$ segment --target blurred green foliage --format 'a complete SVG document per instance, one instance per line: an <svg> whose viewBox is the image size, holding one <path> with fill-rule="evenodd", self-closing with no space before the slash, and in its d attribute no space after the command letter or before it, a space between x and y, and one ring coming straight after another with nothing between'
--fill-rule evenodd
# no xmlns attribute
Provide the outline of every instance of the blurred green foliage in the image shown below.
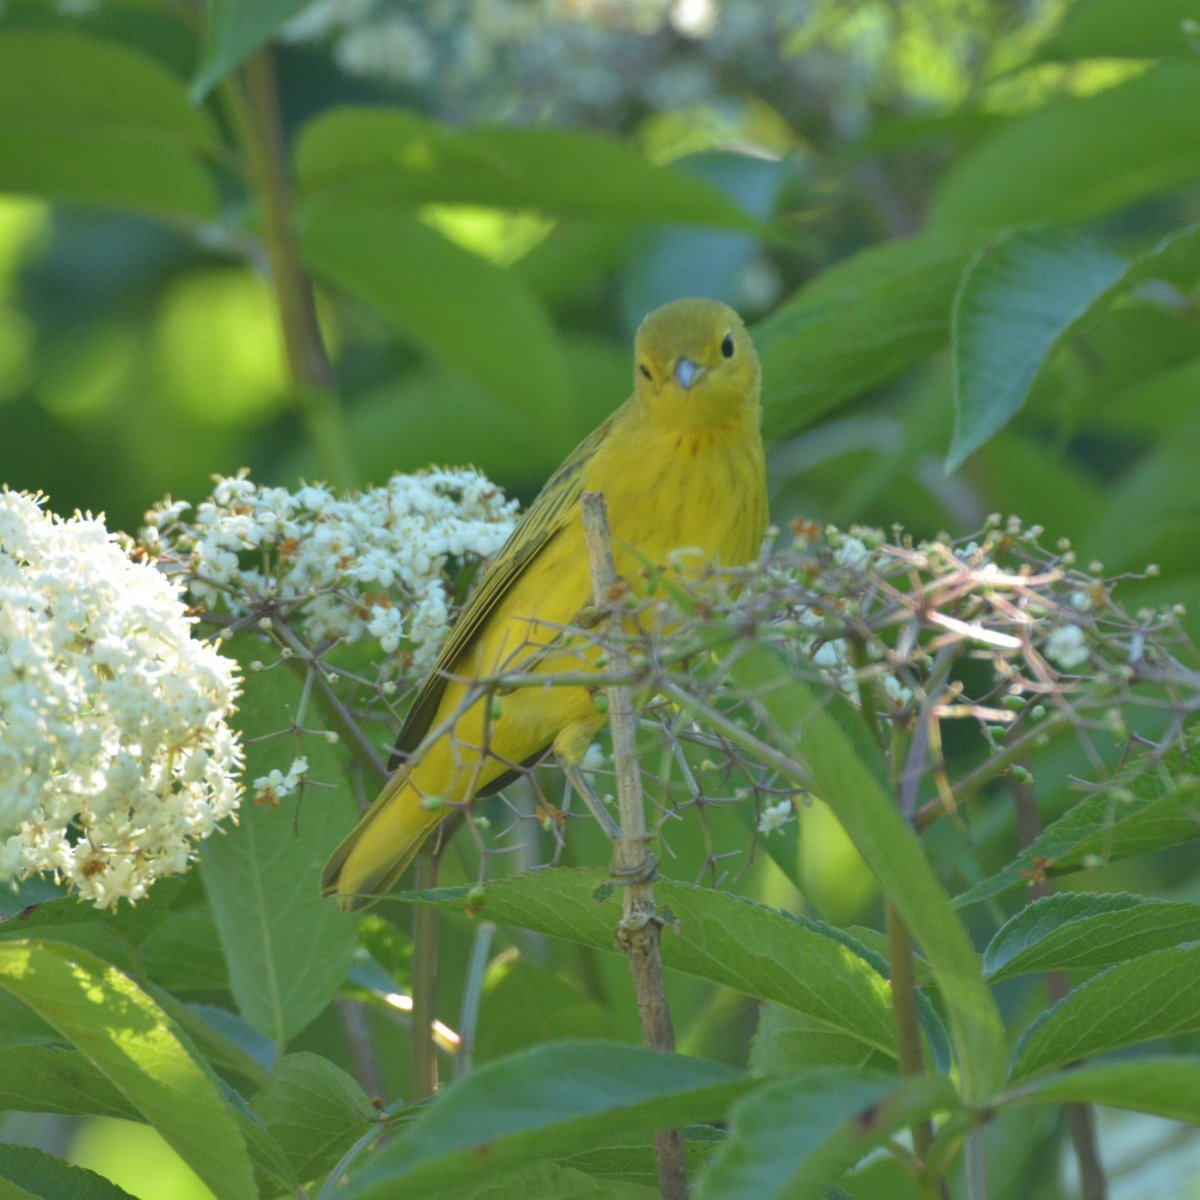
<svg viewBox="0 0 1200 1200"><path fill-rule="evenodd" d="M48 494L53 509L106 511L110 526L131 529L163 493L198 500L214 471L292 486L301 477L363 483L433 462L472 462L524 498L628 390L630 334L647 309L678 295L714 294L747 314L762 354L773 517L967 532L995 510L1040 523L1113 571L1163 567L1132 595L1200 607L1200 323L1199 319L1200 80L1194 0L856 0L568 5L348 5L236 0L7 0L0 12L0 482ZM206 870L99 927L51 909L41 932L132 973L214 1066L207 1104L234 1087L255 1098L255 1117L240 1111L241 1152L209 1174L273 1195L324 1173L369 1124L370 1106L350 1078L359 1028L332 1002L355 948L354 931L310 896L245 908L258 811ZM478 1056L484 1063L566 1036L635 1040L619 959L517 933L486 976ZM756 898L848 922L877 916L874 879L823 807L809 810L789 873L763 856L739 887ZM43 1109L135 1118L153 1100L112 1090L94 1067L20 1056L53 1040L47 1027L0 991L0 1059L44 1088ZM718 973L671 983L681 1046L719 1062L745 1066L754 1013ZM387 926L350 972L390 1098L407 1089L407 1035L379 997L408 978L407 943ZM988 1131L994 1199L1057 1195L1061 1129L1043 1110L1026 1124L1007 1111ZM962 891L1015 857L1010 809L982 811L966 835L936 829L926 841L932 863ZM315 309L333 383L299 369L281 331L280 236L316 285ZM626 1157L577 1164L534 1195L648 1195L646 1158L635 1128ZM1200 900L1194 854L1171 852L1103 868L1093 886ZM455 1013L473 931L458 906L445 920L440 1012ZM736 1089L715 1066L659 1101L687 1120ZM910 1179L877 1160L845 1184L861 1198L906 1195ZM846 1086L827 1119L837 1127L891 1085L872 1079ZM1047 818L1068 803L1069 751L1047 752ZM1018 1029L1044 1006L1039 993L1005 983L999 1003ZM310 818L290 869L299 878L335 834ZM1189 951L1173 948L1161 985L1194 987ZM968 920L981 941L1011 912L992 901ZM695 830L679 834L682 879L705 853ZM621 1101L650 1104L632 1060ZM1110 1079L1087 1076L1076 1095L1111 1100ZM331 1111L308 1101L337 1093L337 1136L321 1142ZM598 834L572 845L574 861L600 861ZM847 1046L822 1043L823 1067L844 1068ZM497 1074L479 1084L485 1100L516 1085ZM1181 1084L1178 1115L1196 1121L1200 1107ZM537 1063L498 1065L528 1085ZM714 816L718 838L739 828L729 813ZM108 1169L86 1138L79 1160ZM595 1067L576 1047L563 1070ZM1161 1046L1196 1051L1188 1030ZM273 160L275 98L284 150ZM588 1192L597 1177L632 1190ZM309 936L321 961L294 957ZM595 1135L624 1132L610 1113Z"/></svg>

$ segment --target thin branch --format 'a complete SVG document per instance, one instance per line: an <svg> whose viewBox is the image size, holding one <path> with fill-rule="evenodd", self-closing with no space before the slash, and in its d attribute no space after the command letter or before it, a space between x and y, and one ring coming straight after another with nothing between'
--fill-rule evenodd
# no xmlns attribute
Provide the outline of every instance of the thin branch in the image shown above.
<svg viewBox="0 0 1200 1200"><path fill-rule="evenodd" d="M436 1010L438 911L434 904L416 904L413 912L412 1102L436 1094L438 1080L438 1066L433 1032ZM439 861L436 849L425 848L417 855L415 888L422 892L436 887Z"/></svg>
<svg viewBox="0 0 1200 1200"><path fill-rule="evenodd" d="M637 723L632 690L628 685L610 685L607 690L621 831L614 845L613 874L625 882L623 914L615 940L629 960L644 1040L650 1048L668 1053L674 1052L674 1032L664 989L660 942L662 923L656 912L652 884L656 863L649 850L636 741ZM586 492L580 499L595 605L604 611L612 607L618 587L603 495ZM655 1135L659 1184L663 1200L686 1200L689 1194L681 1131L664 1129ZM618 674L628 668L625 646L616 638L608 653Z"/></svg>

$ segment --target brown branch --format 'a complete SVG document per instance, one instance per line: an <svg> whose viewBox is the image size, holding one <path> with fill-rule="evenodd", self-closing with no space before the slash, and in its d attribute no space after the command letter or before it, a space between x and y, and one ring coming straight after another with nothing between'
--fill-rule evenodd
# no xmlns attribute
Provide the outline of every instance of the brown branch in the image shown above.
<svg viewBox="0 0 1200 1200"><path fill-rule="evenodd" d="M664 988L660 942L662 923L656 911L652 885L656 863L649 849L636 740L637 722L631 686L614 684L605 689L607 693L620 820L620 834L614 843L613 875L625 883L623 915L616 934L616 945L628 957L645 1045L665 1053L674 1052L674 1033ZM618 587L603 494L586 492L580 499L595 605L602 610L611 609ZM665 1130L656 1133L656 1156L662 1200L688 1200L688 1186L681 1131ZM607 650L614 670L619 674L628 670L625 647L617 638Z"/></svg>

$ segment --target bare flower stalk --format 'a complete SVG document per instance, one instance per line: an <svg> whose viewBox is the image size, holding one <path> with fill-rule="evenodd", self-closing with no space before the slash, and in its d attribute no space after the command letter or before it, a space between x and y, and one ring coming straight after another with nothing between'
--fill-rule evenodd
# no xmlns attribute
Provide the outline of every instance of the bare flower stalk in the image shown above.
<svg viewBox="0 0 1200 1200"><path fill-rule="evenodd" d="M614 844L613 874L625 883L623 913L615 940L629 960L644 1041L650 1048L667 1053L675 1051L674 1032L664 989L660 943L662 922L657 913L652 885L656 864L649 848L637 747L637 722L631 686L614 683L607 688L621 831ZM619 594L603 495L586 492L580 499L595 603L600 610L609 610ZM660 1190L664 1200L687 1200L688 1190L682 1135L678 1129L656 1132L656 1153ZM623 645L617 640L610 651L613 669L620 674L628 670L628 657Z"/></svg>

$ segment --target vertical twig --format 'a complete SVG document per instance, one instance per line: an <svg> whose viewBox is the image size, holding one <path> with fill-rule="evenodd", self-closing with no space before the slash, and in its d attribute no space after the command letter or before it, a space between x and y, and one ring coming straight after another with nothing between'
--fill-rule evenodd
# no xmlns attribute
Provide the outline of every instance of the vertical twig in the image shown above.
<svg viewBox="0 0 1200 1200"><path fill-rule="evenodd" d="M413 915L412 1102L435 1095L438 1082L436 1050L433 1035L436 1007L438 916L437 907L431 904L417 903ZM420 892L436 888L439 860L436 849L425 848L416 857L415 888Z"/></svg>
<svg viewBox="0 0 1200 1200"><path fill-rule="evenodd" d="M925 1066L917 1008L913 944L908 930L895 906L889 901L886 905L885 914L893 1009L897 1035L897 1050L900 1069L904 1077L924 1074ZM928 1118L915 1122L911 1129L915 1152L924 1164L933 1140L932 1124Z"/></svg>
<svg viewBox="0 0 1200 1200"><path fill-rule="evenodd" d="M459 1025L460 1042L454 1065L454 1080L465 1077L472 1070L475 1038L484 977L492 938L496 930L496 924L483 920L476 930L463 994Z"/></svg>
<svg viewBox="0 0 1200 1200"><path fill-rule="evenodd" d="M365 1006L360 1000L342 999L336 1002L357 1080L368 1096L376 1097L384 1095L382 1079L376 1059Z"/></svg>
<svg viewBox="0 0 1200 1200"><path fill-rule="evenodd" d="M674 1051L674 1032L664 990L660 944L661 922L656 913L652 884L656 863L649 849L636 744L637 724L631 687L612 684L607 691L621 831L614 843L613 875L625 882L623 914L615 940L629 961L644 1041L651 1049L669 1053ZM595 604L602 609L610 609L618 587L603 495L586 492L580 499ZM656 1156L662 1200L688 1200L688 1187L681 1131L667 1130L656 1133ZM615 674L624 675L628 670L627 656L618 638L607 652Z"/></svg>
<svg viewBox="0 0 1200 1200"><path fill-rule="evenodd" d="M1107 1200L1107 1182L1098 1148L1092 1105L1074 1102L1064 1105L1080 1178L1080 1200ZM1016 813L1019 847L1023 850L1033 843L1043 830L1032 784L1012 778L1012 784ZM1057 1003L1070 991L1068 982L1063 972L1048 972L1046 978L1047 995L1051 1003ZM1049 882L1035 882L1029 893L1029 903L1051 893Z"/></svg>
<svg viewBox="0 0 1200 1200"><path fill-rule="evenodd" d="M250 58L241 72L241 86L232 83L223 89L261 210L262 234L280 319L289 373L300 410L328 481L338 487L353 486L354 472L341 411L334 389L334 373L320 332L311 283L303 266L293 228L291 199L278 90L274 47L268 46Z"/></svg>

